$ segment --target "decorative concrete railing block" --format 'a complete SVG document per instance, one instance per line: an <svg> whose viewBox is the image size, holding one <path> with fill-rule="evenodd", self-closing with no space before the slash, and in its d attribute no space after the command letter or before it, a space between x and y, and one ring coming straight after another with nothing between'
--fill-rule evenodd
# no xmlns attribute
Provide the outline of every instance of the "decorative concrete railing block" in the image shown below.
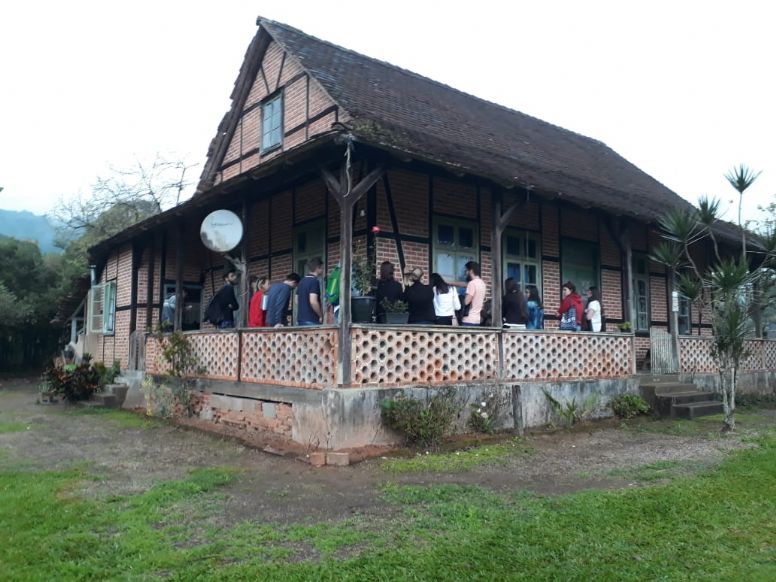
<svg viewBox="0 0 776 582"><path fill-rule="evenodd" d="M491 380L497 378L498 362L498 330L467 330L451 328L419 328L352 328L352 385L380 385L391 386L421 384L439 384Z"/></svg>
<svg viewBox="0 0 776 582"><path fill-rule="evenodd" d="M187 336L192 348L192 354L197 358L198 366L204 368L204 373L197 373L196 369L186 370L186 376L199 377L217 380L238 381L238 351L239 341L238 332L214 332L212 333L195 333Z"/></svg>
<svg viewBox="0 0 776 582"><path fill-rule="evenodd" d="M267 330L242 332L242 360L241 381L271 384L310 388L321 388L336 385L337 357L337 329L332 327L316 327L308 328L271 329Z"/></svg>
<svg viewBox="0 0 776 582"><path fill-rule="evenodd" d="M633 335L615 334L560 332L503 332L504 364L504 377L508 380L537 380L613 378L627 376L633 373L634 344Z"/></svg>
<svg viewBox="0 0 776 582"><path fill-rule="evenodd" d="M718 366L712 354L713 338L701 338L679 337L680 372L689 373L718 373ZM745 349L749 352L741 364L740 371L744 372L776 370L776 341L770 340L751 339L745 342Z"/></svg>

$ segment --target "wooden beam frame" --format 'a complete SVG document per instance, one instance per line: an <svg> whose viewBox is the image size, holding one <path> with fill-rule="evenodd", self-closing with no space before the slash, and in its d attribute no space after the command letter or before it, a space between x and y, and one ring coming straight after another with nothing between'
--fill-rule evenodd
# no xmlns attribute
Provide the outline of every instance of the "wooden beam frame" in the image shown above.
<svg viewBox="0 0 776 582"><path fill-rule="evenodd" d="M351 384L351 346L350 327L352 323L351 298L353 247L353 219L354 209L358 201L384 175L384 166L378 165L354 186L352 180L352 170L348 154L347 161L342 165L339 180L326 167L320 167L320 173L327 188L337 202L340 208L340 298L338 342L338 384L346 386Z"/></svg>
<svg viewBox="0 0 776 582"><path fill-rule="evenodd" d="M504 208L502 191L493 190L492 195L492 212L491 245L493 284L491 300L492 322L493 327L501 327L503 323L502 287L503 271L502 259L503 255L502 248L503 234L517 210L526 203L522 200L513 202Z"/></svg>
<svg viewBox="0 0 776 582"><path fill-rule="evenodd" d="M184 258L183 239L184 241L184 224L182 221L178 223L176 231L176 276L175 285L176 305L174 317L174 331L182 331L182 315L184 310L183 297L183 280Z"/></svg>

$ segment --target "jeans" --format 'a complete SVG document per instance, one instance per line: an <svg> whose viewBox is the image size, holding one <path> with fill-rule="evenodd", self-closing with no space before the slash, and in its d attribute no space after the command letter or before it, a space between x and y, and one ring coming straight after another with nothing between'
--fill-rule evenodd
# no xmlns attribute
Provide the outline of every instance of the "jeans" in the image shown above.
<svg viewBox="0 0 776 582"><path fill-rule="evenodd" d="M453 318L452 316L437 316L436 320L436 324L439 325L443 325L452 326L452 322Z"/></svg>
<svg viewBox="0 0 776 582"><path fill-rule="evenodd" d="M231 320L224 320L219 323L218 328L219 329L226 329L234 327L234 322Z"/></svg>
<svg viewBox="0 0 776 582"><path fill-rule="evenodd" d="M298 326L316 326L321 325L320 322L298 322Z"/></svg>
<svg viewBox="0 0 776 582"><path fill-rule="evenodd" d="M480 327L480 324L467 322L463 322L462 325L462 326L471 327Z"/></svg>

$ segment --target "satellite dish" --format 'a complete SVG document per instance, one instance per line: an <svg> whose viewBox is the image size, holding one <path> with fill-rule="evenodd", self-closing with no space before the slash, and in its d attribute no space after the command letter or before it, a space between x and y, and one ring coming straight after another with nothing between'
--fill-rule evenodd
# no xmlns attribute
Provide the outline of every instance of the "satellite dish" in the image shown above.
<svg viewBox="0 0 776 582"><path fill-rule="evenodd" d="M216 210L208 215L203 221L200 230L201 239L204 245L212 251L219 252L227 252L235 248L240 242L243 236L243 226L239 218L235 213L228 210Z"/></svg>

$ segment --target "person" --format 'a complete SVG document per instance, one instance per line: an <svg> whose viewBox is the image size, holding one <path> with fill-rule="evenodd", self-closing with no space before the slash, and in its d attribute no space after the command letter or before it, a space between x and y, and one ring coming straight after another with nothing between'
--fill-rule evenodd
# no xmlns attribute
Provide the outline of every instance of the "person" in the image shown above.
<svg viewBox="0 0 776 582"><path fill-rule="evenodd" d="M514 326L519 326L526 329L528 321L528 310L526 298L520 289L520 286L514 278L511 277L505 280L505 294L503 297L503 317L504 323L507 327Z"/></svg>
<svg viewBox="0 0 776 582"><path fill-rule="evenodd" d="M453 325L453 321L455 317L455 312L461 309L460 300L456 289L446 283L441 275L437 273L431 273L430 282L433 289L433 303L435 314L435 323L438 325Z"/></svg>
<svg viewBox="0 0 776 582"><path fill-rule="evenodd" d="M594 332L598 332L602 331L602 305L600 292L598 288L594 286L589 288L588 293L588 299L586 311L586 318L590 324L590 331Z"/></svg>
<svg viewBox="0 0 776 582"><path fill-rule="evenodd" d="M480 277L481 272L479 263L474 261L470 261L465 264L465 272L467 281L466 292L464 300L464 304L469 307L468 313L463 317L462 324L465 326L481 326L483 306L487 292L486 284Z"/></svg>
<svg viewBox="0 0 776 582"><path fill-rule="evenodd" d="M175 316L177 301L177 297L176 293L173 293L164 300L162 311L162 328L173 328L175 324ZM184 302L187 294L185 287L182 290L182 297ZM192 306L186 306L185 309L190 309Z"/></svg>
<svg viewBox="0 0 776 582"><path fill-rule="evenodd" d="M544 329L544 310L542 301L537 288L535 285L528 285L526 288L528 315L527 329Z"/></svg>
<svg viewBox="0 0 776 582"><path fill-rule="evenodd" d="M255 292L251 300L249 307L249 312L248 323L250 327L265 327L266 311L264 303L264 299L269 286L269 281L267 277L259 277L255 283Z"/></svg>
<svg viewBox="0 0 776 582"><path fill-rule="evenodd" d="M288 319L290 311L289 304L293 291L298 285L301 277L295 273L289 273L281 284L272 285L267 292L266 325L270 327L280 327L288 325Z"/></svg>
<svg viewBox="0 0 776 582"><path fill-rule="evenodd" d="M297 288L297 321L298 325L302 326L321 325L323 313L322 309L320 277L323 271L323 261L318 257L311 259L308 263L308 274L302 279Z"/></svg>
<svg viewBox="0 0 776 582"><path fill-rule="evenodd" d="M208 319L212 322L216 318L218 329L225 329L234 327L234 312L240 308L235 295L234 288L238 279L236 272L234 270L230 270L223 275L224 285L216 294L211 302L209 310L213 309L214 313L208 315Z"/></svg>
<svg viewBox="0 0 776 582"><path fill-rule="evenodd" d="M385 300L391 303L402 300L403 292L402 284L395 280L395 269L393 263L386 261L380 264L380 276L377 284L376 295L376 313L378 322L384 322L385 318L385 310L381 303Z"/></svg>
<svg viewBox="0 0 776 582"><path fill-rule="evenodd" d="M407 286L402 297L408 305L408 323L413 324L434 324L436 319L433 302L434 298L434 294L431 287L421 282L423 272L420 268L416 268L406 273L407 281Z"/></svg>
<svg viewBox="0 0 776 582"><path fill-rule="evenodd" d="M567 281L562 288L563 299L557 312L561 319L559 328L562 330L573 331L580 331L582 322L583 312L583 308L581 296L576 293L576 287L573 282Z"/></svg>

